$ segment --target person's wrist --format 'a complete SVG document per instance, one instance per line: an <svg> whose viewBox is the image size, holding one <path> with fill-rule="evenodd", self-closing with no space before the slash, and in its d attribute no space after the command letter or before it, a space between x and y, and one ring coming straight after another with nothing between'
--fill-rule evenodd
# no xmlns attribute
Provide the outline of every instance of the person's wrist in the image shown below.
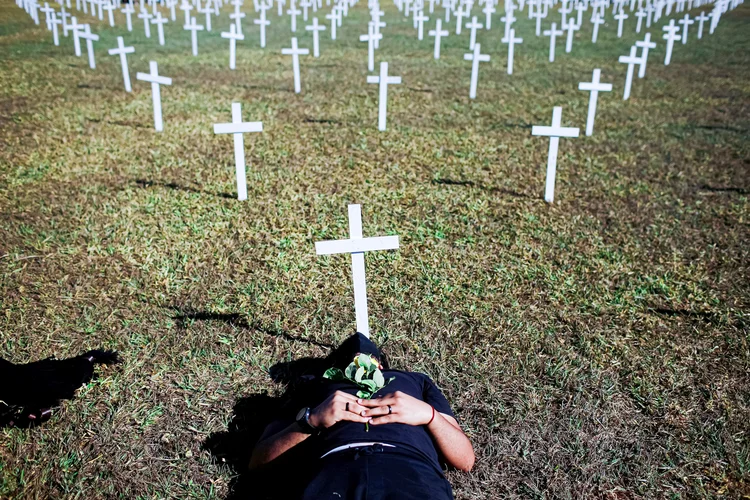
<svg viewBox="0 0 750 500"><path fill-rule="evenodd" d="M308 422L314 429L318 430L322 430L322 426L317 413L317 408L311 410L308 418Z"/></svg>
<svg viewBox="0 0 750 500"><path fill-rule="evenodd" d="M430 411L428 415L428 420L425 424L425 426L429 427L433 424L435 420L436 414L437 413L433 406L429 405Z"/></svg>

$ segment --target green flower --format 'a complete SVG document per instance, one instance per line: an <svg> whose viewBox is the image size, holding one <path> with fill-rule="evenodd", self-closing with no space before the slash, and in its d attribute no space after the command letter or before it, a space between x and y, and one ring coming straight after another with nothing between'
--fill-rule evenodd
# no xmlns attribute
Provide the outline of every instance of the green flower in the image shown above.
<svg viewBox="0 0 750 500"><path fill-rule="evenodd" d="M375 393L390 383L395 377L386 380L383 375L376 360L368 354L362 354L358 355L348 367L343 371L338 368L330 368L324 373L323 377L334 381L349 381L358 387L357 397L363 399L371 399ZM366 430L369 431L369 424L366 424Z"/></svg>

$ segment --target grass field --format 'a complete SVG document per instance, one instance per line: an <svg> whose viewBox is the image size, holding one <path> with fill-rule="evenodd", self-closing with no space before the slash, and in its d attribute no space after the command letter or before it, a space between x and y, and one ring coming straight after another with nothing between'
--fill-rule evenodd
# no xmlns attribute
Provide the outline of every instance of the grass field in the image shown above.
<svg viewBox="0 0 750 500"><path fill-rule="evenodd" d="M144 37L140 19L129 34L119 13L117 29L82 15L102 38L96 45L97 70L74 56L70 37L55 48L49 33L9 0L0 0L0 356L15 362L71 356L99 346L118 350L126 362L86 386L40 429L0 429L0 498L227 498L249 447L243 412L266 409L285 388L268 376L272 365L321 354L355 330L348 257L316 257L313 242L347 236L347 203L362 203L364 236L399 234L401 249L367 255L371 329L397 367L427 372L442 386L476 447L478 462L472 474L448 473L457 498L747 498L750 494L750 35L750 7L726 13L714 35L676 45L671 66L664 67L660 23L650 31L656 40L645 79L635 79L631 100L621 101L626 66L616 63L636 39L632 14L621 40L611 19L592 46L588 20L567 55L559 38L556 63L547 63L548 37L535 38L532 21L519 14L514 76L505 75L506 49L497 26L477 38L492 60L481 65L477 100L469 100L468 32L444 40L441 61L432 60L432 38L418 43L410 22L385 2L387 28L377 55L404 84L389 88L388 132L377 131L377 86L366 83L366 4L354 7L334 42L323 32L320 59L302 58L302 95L292 93L291 59L280 51L291 44L288 24L271 11L267 49L260 50L250 2L235 72L228 70L227 13L199 38L199 58L190 55L190 36L176 24L166 26L167 47ZM549 125L553 106L563 106L563 126L584 127L589 94L576 89L597 66L616 89L600 96L595 136L561 140L555 204L542 201L548 140L530 135L531 124ZM229 121L233 100L242 102L244 120L263 120L264 133L246 135L248 202L236 201L232 138L213 135L212 124ZM165 132L153 131L150 86L133 78L153 59L174 85L162 88ZM118 58L106 55L119 34L137 48L129 63L135 92L124 93ZM311 47L311 34L299 30L300 46Z"/></svg>

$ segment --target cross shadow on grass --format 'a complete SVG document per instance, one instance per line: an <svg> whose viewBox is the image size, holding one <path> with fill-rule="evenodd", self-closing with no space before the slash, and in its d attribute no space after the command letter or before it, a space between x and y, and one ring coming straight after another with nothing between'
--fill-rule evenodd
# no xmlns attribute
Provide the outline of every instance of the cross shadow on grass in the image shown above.
<svg viewBox="0 0 750 500"><path fill-rule="evenodd" d="M230 484L230 492L226 500L255 499L282 499L293 498L304 477L305 464L310 460L310 453L304 442L285 453L270 464L251 471L248 467L253 449L267 425L291 407L290 402L294 400L295 396L314 375L319 375L325 368L326 360L322 358L303 358L276 364L270 368L269 375L273 381L287 388L282 396L272 397L266 391L241 398L234 405L233 416L226 431L213 433L203 442L203 449L208 450L214 461L229 466L234 476Z"/></svg>
<svg viewBox="0 0 750 500"><path fill-rule="evenodd" d="M236 195L228 193L215 193L194 188L187 186L183 186L173 182L166 182L154 181L143 179L138 179L133 182L140 187L145 188L149 188L156 187L186 192L220 197L227 199L236 199Z"/></svg>

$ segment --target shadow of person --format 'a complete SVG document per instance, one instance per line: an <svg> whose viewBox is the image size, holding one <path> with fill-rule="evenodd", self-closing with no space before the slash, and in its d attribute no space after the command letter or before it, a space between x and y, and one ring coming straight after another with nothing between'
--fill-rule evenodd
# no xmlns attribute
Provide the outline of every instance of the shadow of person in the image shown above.
<svg viewBox="0 0 750 500"><path fill-rule="evenodd" d="M269 377L284 388L283 395L276 397L270 396L267 391L243 397L236 402L233 409L233 416L226 431L210 434L202 445L217 463L227 464L232 470L235 477L230 484L230 492L226 500L252 499L286 499L295 497L294 492L304 481L304 462L310 458L309 449L304 444L296 446L266 466L250 471L248 467L253 449L268 424L275 420L296 396L314 376L322 374L327 367L327 358L302 358L298 360L274 364L269 370Z"/></svg>

